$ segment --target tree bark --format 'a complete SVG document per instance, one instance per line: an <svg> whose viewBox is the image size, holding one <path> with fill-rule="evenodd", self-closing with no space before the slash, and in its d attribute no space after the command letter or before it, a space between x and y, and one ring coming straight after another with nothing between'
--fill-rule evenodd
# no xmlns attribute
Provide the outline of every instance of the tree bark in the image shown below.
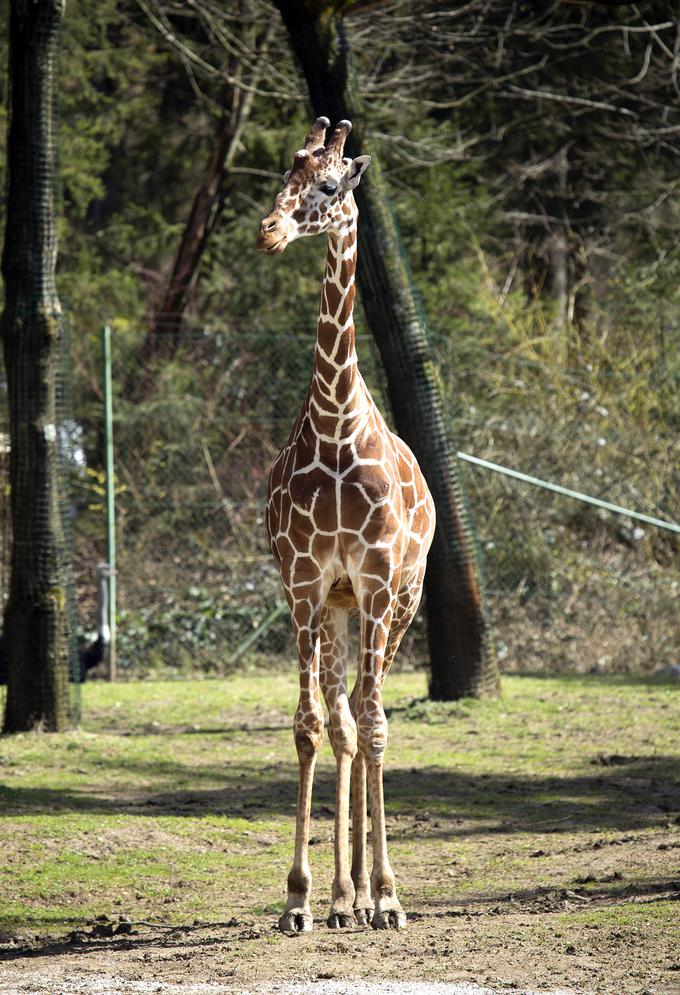
<svg viewBox="0 0 680 995"><path fill-rule="evenodd" d="M257 62L245 90L234 83L228 87L224 97L225 109L218 124L208 164L201 185L194 198L163 300L143 345L140 358L144 368L154 356L172 357L180 343L185 313L197 280L200 262L211 234L219 217L226 192L225 180L237 154L240 141L251 114L257 84L263 74L267 52L276 27L273 20L267 28L259 45ZM238 54L233 54L229 66L229 75L242 81L244 73L243 63Z"/></svg>
<svg viewBox="0 0 680 995"><path fill-rule="evenodd" d="M565 147L556 164L556 193L549 207L550 211L563 218L563 226L553 233L548 245L547 253L550 270L550 291L555 303L555 312L551 329L553 344L553 359L562 370L567 364L570 286L569 273L569 254L567 200L568 156Z"/></svg>
<svg viewBox="0 0 680 995"><path fill-rule="evenodd" d="M375 156L356 193L360 216L358 278L364 312L384 363L390 400L397 431L412 448L431 489L436 504L438 524L429 558L425 583L431 668L430 696L443 700L497 693L499 683L493 643L481 588L471 525L463 498L457 461L442 413L442 400L422 309L415 296L411 274L378 160ZM346 117L355 125L348 144L348 155L369 153L362 128L366 116L360 95L352 85L351 61L338 5L276 0L307 81L314 114L328 116L333 124Z"/></svg>
<svg viewBox="0 0 680 995"><path fill-rule="evenodd" d="M12 0L10 11L10 72L11 100L8 142L8 184L7 221L2 267L5 284L5 306L0 327L7 375L10 424L10 501L13 541L8 601L4 621L4 640L7 663L7 693L4 732L27 730L37 725L47 730L61 730L68 724L69 601L71 567L61 511L62 486L58 435L57 378L63 327L62 314L55 283L56 251L55 202L57 185L57 71L60 27L65 0Z"/></svg>

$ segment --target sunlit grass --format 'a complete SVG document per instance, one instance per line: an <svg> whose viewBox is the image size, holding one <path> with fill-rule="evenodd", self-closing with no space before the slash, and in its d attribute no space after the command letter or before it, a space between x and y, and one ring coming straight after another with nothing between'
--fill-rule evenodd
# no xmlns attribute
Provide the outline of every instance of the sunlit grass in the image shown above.
<svg viewBox="0 0 680 995"><path fill-rule="evenodd" d="M297 770L290 724L298 692L295 674L260 674L210 681L85 686L83 727L60 735L26 734L0 739L0 803L6 815L0 828L3 929L60 930L103 913L125 912L137 918L179 922L244 914L273 916L281 906L292 848ZM595 833L604 846L629 832L649 841L669 825L668 812L680 799L672 783L678 740L677 686L613 678L506 677L501 699L447 704L426 701L424 674L391 674L384 692L391 725L385 777L390 851L408 906L423 909L503 900L507 895L573 887L575 857L559 857L591 846ZM315 901L324 906L332 877L334 760L326 742L317 769L310 856L315 876ZM610 900L625 901L625 886L659 877L658 863L650 872L643 857L628 854L624 882ZM667 915L662 901L649 901L646 916ZM650 783L665 807L649 805Z"/></svg>

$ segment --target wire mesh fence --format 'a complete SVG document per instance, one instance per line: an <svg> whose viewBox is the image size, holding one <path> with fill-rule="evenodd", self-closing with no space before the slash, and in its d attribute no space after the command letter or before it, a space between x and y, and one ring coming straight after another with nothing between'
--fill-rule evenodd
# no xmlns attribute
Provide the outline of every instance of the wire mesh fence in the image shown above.
<svg viewBox="0 0 680 995"><path fill-rule="evenodd" d="M204 329L187 334L170 359L162 342L143 372L135 359L143 335L113 336L114 403L118 593L117 665L121 673L224 673L243 662L243 655L270 663L294 657L288 612L278 610L284 599L265 535L264 514L268 470L294 424L310 378L314 338L269 327L249 328L229 333ZM81 470L74 469L74 494L78 495L75 528L79 578L87 576L86 562L103 554L104 480L97 454ZM363 375L377 396L382 395L379 368L370 339L360 335L357 343ZM102 449L100 402L90 406L94 419L82 424L86 449L93 454Z"/></svg>
<svg viewBox="0 0 680 995"><path fill-rule="evenodd" d="M81 444L82 428L73 416L71 349L69 322L64 319L59 340L59 354L56 366L55 391L56 436L58 459L59 498L58 509L61 522L62 546L60 550L59 581L65 591L68 626L68 714L71 721L78 722L81 710L81 686L82 680L81 653L84 649L84 643L79 641L77 592L72 573L66 566L74 555L72 524L75 510L72 498L72 483L74 467L82 464L85 457ZM0 374L0 612L3 618L9 591L12 551L12 527L10 503L10 469L11 447L7 381L3 370ZM4 703L7 665L3 631L0 627L0 702Z"/></svg>
<svg viewBox="0 0 680 995"><path fill-rule="evenodd" d="M245 321L227 329L193 328L170 355L163 347L144 369L138 359L145 334L120 322L113 325L114 432L118 575L118 668L121 676L220 674L254 663L290 665L294 651L277 572L266 543L263 516L268 468L291 430L310 379L314 339L312 335ZM677 664L678 547L674 538L543 492L532 491L479 469L465 468L466 488L476 518L501 662L506 669L650 671ZM678 517L678 493L673 444L632 460L614 444L621 425L614 413L598 413L602 370L582 368L560 371L513 353L461 355L450 338L435 342L449 422L459 448L568 484L588 485L621 502ZM68 517L73 529L80 645L96 638L97 598L94 567L105 555L104 440L100 340L95 334L72 345L73 407L62 419L63 457L70 485ZM361 370L383 411L388 411L382 373L371 338L360 333L357 344ZM427 664L423 618L418 619L405 644L401 663ZM6 500L0 513L0 593L6 598L10 543ZM7 493L6 396L0 384L0 488ZM484 398L483 414L470 398ZM623 389L617 381L606 388L615 394Z"/></svg>
<svg viewBox="0 0 680 995"><path fill-rule="evenodd" d="M680 585L678 536L514 481L485 470L466 466L465 481L475 512L486 564L488 593L498 636L500 666L532 671L553 670L651 673L678 667L680 640L676 618ZM677 438L664 418L649 417L650 406L668 416L674 409L669 392L674 379L674 361L657 344L635 344L625 361L615 361L610 351L573 328L564 348L572 360L567 367L555 363L545 337L536 349L526 329L515 330L513 348L469 341L455 356L459 377L445 381L460 450L612 502L676 522L680 521L680 451ZM452 353L452 341L442 338L438 344L442 367Z"/></svg>

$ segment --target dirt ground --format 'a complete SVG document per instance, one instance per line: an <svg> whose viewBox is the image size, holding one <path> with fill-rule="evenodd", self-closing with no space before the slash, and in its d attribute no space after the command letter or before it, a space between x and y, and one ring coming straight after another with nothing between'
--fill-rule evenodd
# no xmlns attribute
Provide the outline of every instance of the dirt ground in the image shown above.
<svg viewBox="0 0 680 995"><path fill-rule="evenodd" d="M256 676L228 686L163 685L90 690L88 728L55 738L30 734L2 742L0 800L0 993L23 995L137 995L490 995L569 992L591 995L680 995L680 796L676 688L631 682L507 679L501 701L444 707L414 699L414 679L396 674L391 721L397 758L385 773L391 855L409 924L404 932L330 931L325 924L332 869L334 771L328 750L317 772L311 839L314 933L288 937L275 930L290 856L296 790L287 697L295 695L295 683ZM257 712L265 683L270 712Z"/></svg>
<svg viewBox="0 0 680 995"><path fill-rule="evenodd" d="M202 983L177 984L153 982L129 982L120 977L88 974L87 979L65 977L50 971L32 979L30 983L11 988L11 992L53 992L57 990L67 995L116 995L123 991L132 995L147 995L154 992L163 995L307 995L311 990L316 995L504 995L507 991L463 983L438 983L380 982L376 983L319 981L304 983L276 983L244 989L222 984ZM545 994L522 988L522 995L576 995L570 991L560 990Z"/></svg>
<svg viewBox="0 0 680 995"><path fill-rule="evenodd" d="M117 993L127 995L138 992L188 993L335 993L404 992L440 994L484 991L514 993L569 991L616 995L680 995L680 951L665 930L653 929L645 917L645 904L680 899L680 842L676 833L631 834L564 847L562 838L551 851L536 852L536 864L572 869L574 878L587 864L586 887L555 891L543 887L524 894L509 894L494 904L481 895L462 906L430 907L410 914L406 932L380 933L364 928L333 934L320 917L312 934L289 937L278 935L272 915L166 929L134 924L135 935L103 936L117 927L115 921L97 923L63 938L17 938L0 948L0 991L4 993ZM643 862L658 883L666 879L670 863L679 880L617 890L611 885L626 878L629 867ZM615 915L620 899L639 905L639 915L622 921ZM567 937L561 920L566 911L582 922L570 922ZM430 850L426 834L421 841L424 860Z"/></svg>
<svg viewBox="0 0 680 995"><path fill-rule="evenodd" d="M493 989L465 983L438 983L380 982L376 983L319 981L304 983L274 983L270 985L250 986L245 989L222 984L206 983L194 983L177 984L158 982L130 982L120 977L88 974L86 980L58 975L54 972L47 972L33 978L31 982L10 988L13 993L32 992L51 993L57 990L67 995L118 995L123 991L132 995L147 995L154 992L163 995L307 995L311 990L316 995L504 995L508 990ZM522 995L577 995L566 990L543 993L522 989Z"/></svg>

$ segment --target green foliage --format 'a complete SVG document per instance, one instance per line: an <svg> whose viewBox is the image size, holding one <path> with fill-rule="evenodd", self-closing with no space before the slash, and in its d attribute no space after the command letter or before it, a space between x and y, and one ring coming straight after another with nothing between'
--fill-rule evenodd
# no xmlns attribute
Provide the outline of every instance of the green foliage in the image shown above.
<svg viewBox="0 0 680 995"><path fill-rule="evenodd" d="M142 603L141 607L123 608L119 615L120 634L117 646L119 665L123 674L130 673L136 677L172 673L176 676L187 676L198 672L208 675L229 673L245 664L242 657L229 667L228 660L248 636L261 626L271 609L271 602L261 597L234 600L234 589L222 584L221 590L194 587L176 596L173 591L163 595L160 602ZM266 638L254 644L245 659L253 661L253 655L266 650L270 655L293 651L289 621L285 617L275 627L267 629Z"/></svg>
<svg viewBox="0 0 680 995"><path fill-rule="evenodd" d="M647 35L616 29L636 12L569 4L544 13L503 2L458 14L433 1L423 19L404 1L398 19L384 19L379 8L347 22L370 112L366 132L386 171L415 280L432 330L453 441L459 449L677 521L680 517L677 438L680 427L680 369L678 195L672 172L674 131L660 133L665 65L661 44L652 50L648 74L622 96L614 90L644 65ZM281 28L261 95L256 96L201 264L179 353L152 363L148 392L139 360L150 321L163 292L191 203L206 168L217 121L228 95L221 75L194 74L134 3L105 0L96 11L67 4L62 53L60 289L72 326L75 417L82 430L88 470L75 472L74 505L82 616L93 617L91 566L103 552L100 325L107 318L113 326L120 555L121 653L130 670L215 668L281 597L262 531L263 474L293 424L309 375L323 254L319 240L302 240L274 259L253 252L254 237L307 126L307 112ZM478 470L464 471L484 550L493 611L506 666L652 668L677 662L673 642L678 546L673 538L593 512ZM561 211L569 221L574 320L560 328L544 243ZM166 10L177 36L220 71L228 57L203 21L177 18ZM370 343L361 339L361 371L383 399L381 373ZM521 96L517 88L615 105L615 110ZM554 170L538 170L567 143L570 163L565 187ZM289 652L283 622L256 651ZM0 37L0 62L6 66L6 41ZM499 26L507 25L507 44L500 44ZM658 3L648 16L667 18ZM607 137L615 124L622 140Z"/></svg>
<svg viewBox="0 0 680 995"><path fill-rule="evenodd" d="M97 331L103 318L120 314L129 320L144 314L145 307L134 265L143 258L147 266L162 250L172 228L164 218L161 204L146 197L150 187L155 186L153 167L149 161L150 143L161 142L162 126L158 118L162 95L161 83L169 60L166 52L141 21L137 6L106 0L97 7L97 18L78 6L68 7L64 27L61 66L61 147L60 164L64 211L60 236L60 290L69 303L78 334Z"/></svg>

